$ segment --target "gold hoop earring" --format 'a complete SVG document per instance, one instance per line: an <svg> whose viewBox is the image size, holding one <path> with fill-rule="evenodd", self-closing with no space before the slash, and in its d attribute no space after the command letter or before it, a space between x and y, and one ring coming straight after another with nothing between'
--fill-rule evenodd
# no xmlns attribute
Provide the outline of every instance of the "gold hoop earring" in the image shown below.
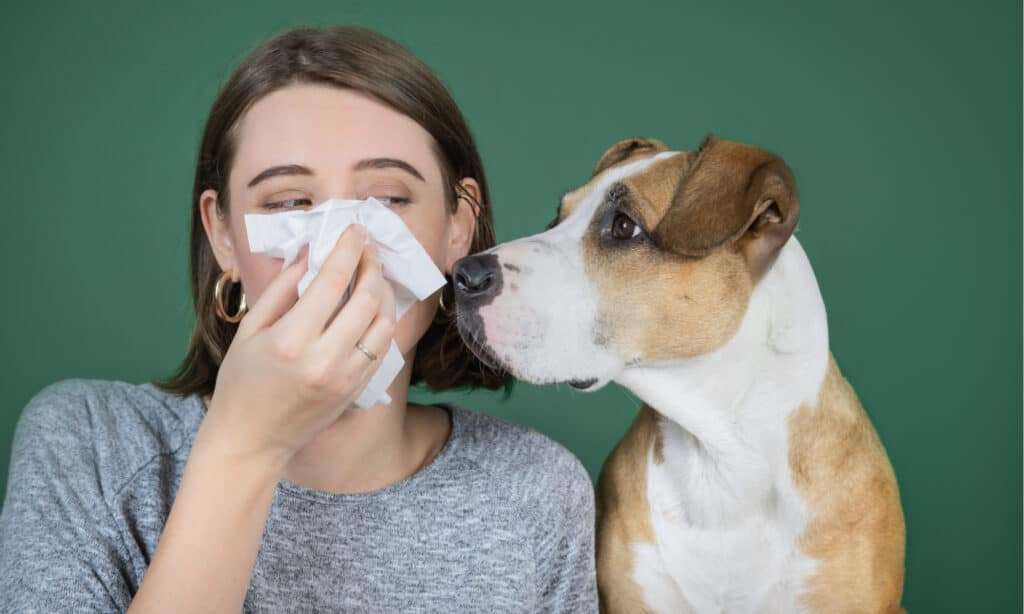
<svg viewBox="0 0 1024 614"><path fill-rule="evenodd" d="M448 284L444 285L441 289L439 301L439 306L442 313L446 315L450 313L446 304L445 305L444 297L445 291L448 287Z"/></svg>
<svg viewBox="0 0 1024 614"><path fill-rule="evenodd" d="M228 315L222 300L222 288L225 280L231 276L231 271L224 271L219 277L215 285L214 292L214 301L218 317L224 321L231 323L236 323L240 321L247 311L246 298L243 290L242 293L238 311L235 315L231 316Z"/></svg>

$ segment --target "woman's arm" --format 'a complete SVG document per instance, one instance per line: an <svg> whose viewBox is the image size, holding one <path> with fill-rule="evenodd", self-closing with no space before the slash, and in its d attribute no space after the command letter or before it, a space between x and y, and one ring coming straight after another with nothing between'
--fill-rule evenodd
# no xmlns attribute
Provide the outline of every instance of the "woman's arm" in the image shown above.
<svg viewBox="0 0 1024 614"><path fill-rule="evenodd" d="M235 453L215 431L214 423L204 422L197 435L188 459L182 480L153 558L128 612L134 614L157 612L237 612L241 611L281 468L280 460L245 457Z"/></svg>

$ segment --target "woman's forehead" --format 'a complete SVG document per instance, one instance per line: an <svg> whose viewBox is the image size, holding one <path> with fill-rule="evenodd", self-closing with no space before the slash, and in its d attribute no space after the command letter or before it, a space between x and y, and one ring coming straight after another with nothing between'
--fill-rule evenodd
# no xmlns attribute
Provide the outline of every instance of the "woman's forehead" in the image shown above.
<svg viewBox="0 0 1024 614"><path fill-rule="evenodd" d="M433 139L425 129L413 120L374 98L354 90L324 85L301 84L293 85L274 91L255 102L240 119L235 133L236 143L234 166L237 171L254 173L266 167L281 164L301 164L319 172L327 172L331 169L349 169L361 160L369 158L393 158L407 161L418 169L430 183L441 181L441 173L433 149Z"/></svg>

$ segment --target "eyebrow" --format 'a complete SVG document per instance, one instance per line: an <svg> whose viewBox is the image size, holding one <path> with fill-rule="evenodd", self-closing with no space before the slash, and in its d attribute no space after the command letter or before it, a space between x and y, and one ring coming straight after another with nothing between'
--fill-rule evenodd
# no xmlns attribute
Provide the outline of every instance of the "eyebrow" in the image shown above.
<svg viewBox="0 0 1024 614"><path fill-rule="evenodd" d="M280 165L266 169L259 173L249 182L247 187L250 188L263 181L272 177L284 175L305 175L310 176L314 174L312 170L307 167L299 165Z"/></svg>
<svg viewBox="0 0 1024 614"><path fill-rule="evenodd" d="M395 168L405 171L421 181L426 181L420 172L410 164L402 160L390 158L373 158L361 160L354 165L355 170ZM311 176L315 174L310 168L300 165L280 165L268 168L262 171L250 180L247 187L251 188L263 181L276 176L287 176L298 175Z"/></svg>
<svg viewBox="0 0 1024 614"><path fill-rule="evenodd" d="M402 160L390 158L373 158L362 160L355 164L354 169L357 170L395 168L405 171L421 181L426 181L421 173L415 169L412 165Z"/></svg>

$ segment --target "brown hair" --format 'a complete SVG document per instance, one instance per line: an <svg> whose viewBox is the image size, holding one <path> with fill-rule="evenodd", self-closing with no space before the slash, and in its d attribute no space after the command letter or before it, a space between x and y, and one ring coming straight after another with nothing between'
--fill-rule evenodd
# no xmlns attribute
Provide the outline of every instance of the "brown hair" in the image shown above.
<svg viewBox="0 0 1024 614"><path fill-rule="evenodd" d="M359 27L338 26L326 28L297 28L264 42L244 59L221 89L209 113L200 145L193 190L190 253L191 283L196 319L188 353L172 378L154 383L158 388L181 396L213 394L218 370L238 327L217 317L213 297L215 284L220 272L203 226L199 204L200 195L209 188L218 191L217 215L224 216L229 209L228 176L233 162L236 124L252 104L271 92L295 83L324 84L351 89L370 95L412 119L432 135L445 187L445 199L453 213L460 197L469 200L477 216L470 254L492 247L495 243L488 189L480 156L466 121L444 85L428 67L400 45L382 35ZM416 349L410 385L421 383L436 391L462 387L495 389L503 387L508 396L513 378L480 362L462 342L456 327L454 313L440 308ZM462 178L474 178L480 186L481 199L478 203L459 183ZM239 284L231 284L234 290L225 299L228 313L237 312ZM448 282L442 290L446 307L454 304L451 277L446 276Z"/></svg>

